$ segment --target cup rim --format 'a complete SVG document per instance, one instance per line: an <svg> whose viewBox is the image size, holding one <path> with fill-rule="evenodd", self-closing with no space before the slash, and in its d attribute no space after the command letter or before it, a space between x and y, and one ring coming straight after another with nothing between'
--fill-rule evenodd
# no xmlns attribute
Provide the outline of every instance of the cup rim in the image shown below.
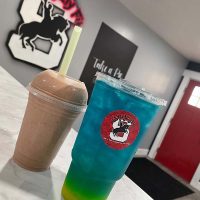
<svg viewBox="0 0 200 200"><path fill-rule="evenodd" d="M129 82L123 79L117 79L105 74L101 72L98 72L94 75L96 76L96 80L103 81L110 86L125 92L129 94L137 97L144 100L154 104L156 105L163 106L167 106L167 101L161 98L154 96L150 93L143 89L138 88L133 85Z"/></svg>
<svg viewBox="0 0 200 200"><path fill-rule="evenodd" d="M28 91L33 95L43 100L53 104L56 105L60 106L61 107L66 110L74 112L85 112L87 108L87 105L78 105L74 104L64 101L63 101L47 94L31 86L31 85L30 83L27 87Z"/></svg>

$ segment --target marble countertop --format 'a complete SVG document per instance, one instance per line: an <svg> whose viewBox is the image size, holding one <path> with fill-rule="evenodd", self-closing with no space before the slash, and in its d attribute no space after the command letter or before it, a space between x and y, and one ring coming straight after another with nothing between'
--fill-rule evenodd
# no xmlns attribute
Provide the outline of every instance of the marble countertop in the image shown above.
<svg viewBox="0 0 200 200"><path fill-rule="evenodd" d="M37 173L28 171L17 166L11 159L14 151L15 145L25 110L28 94L27 90L0 66L0 200L62 200L61 194L61 189L69 166L71 161L71 152L77 133L76 131L72 130L71 131L61 148L50 169L44 172ZM110 195L108 200L153 200L146 193L130 180L126 175L121 180L117 182Z"/></svg>

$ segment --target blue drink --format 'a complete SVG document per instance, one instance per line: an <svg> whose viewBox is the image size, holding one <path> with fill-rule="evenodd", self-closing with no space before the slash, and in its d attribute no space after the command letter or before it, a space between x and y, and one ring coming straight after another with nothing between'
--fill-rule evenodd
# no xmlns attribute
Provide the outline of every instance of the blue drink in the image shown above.
<svg viewBox="0 0 200 200"><path fill-rule="evenodd" d="M120 179L124 174L132 159L137 149L138 145L159 109L161 105L165 105L165 101L154 97L148 93L138 89L121 80L117 80L102 74L98 74L94 89L76 141L72 151L72 161L62 190L62 194L65 200L106 200L109 194L116 181Z"/></svg>

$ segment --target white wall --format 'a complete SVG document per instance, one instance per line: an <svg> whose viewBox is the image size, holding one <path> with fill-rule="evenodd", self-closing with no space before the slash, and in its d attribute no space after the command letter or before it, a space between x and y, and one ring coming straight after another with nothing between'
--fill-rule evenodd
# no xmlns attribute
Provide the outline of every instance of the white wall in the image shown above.
<svg viewBox="0 0 200 200"><path fill-rule="evenodd" d="M127 79L137 86L140 87L145 88L154 94L163 98L170 102L180 80L184 70L187 64L187 60L180 55L148 28L125 8L122 4L115 0L79 0L79 3L85 16L85 22L83 31L77 50L73 59L71 67L69 71L69 75L75 78L79 78L83 69L99 29L102 22L104 22L125 37L135 43L139 47L127 75ZM18 0L12 1L10 0L6 1L0 0L0 64L14 76L23 84L25 85L41 70L12 59L5 47L5 42L9 31L15 29L19 19L16 11L20 1ZM141 144L141 148L149 148L150 145L155 135L166 110L166 108L161 111ZM78 128L81 120L80 118L74 126Z"/></svg>

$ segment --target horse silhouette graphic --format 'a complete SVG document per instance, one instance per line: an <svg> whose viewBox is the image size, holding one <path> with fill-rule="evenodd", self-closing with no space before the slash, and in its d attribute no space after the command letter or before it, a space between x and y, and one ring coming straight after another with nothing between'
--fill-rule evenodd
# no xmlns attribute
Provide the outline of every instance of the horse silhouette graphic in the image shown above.
<svg viewBox="0 0 200 200"><path fill-rule="evenodd" d="M112 139L114 141L123 143L126 142L130 133L129 131L129 127L132 125L132 121L130 122L126 120L120 119L117 120L112 123L113 129L111 133L110 131L110 139Z"/></svg>
<svg viewBox="0 0 200 200"><path fill-rule="evenodd" d="M65 18L60 15L56 14L55 16L52 16L53 5L49 3L42 1L43 3L43 7L44 19L40 22L35 21L28 23L23 23L19 28L18 33L20 36L21 41L22 39L22 45L24 49L28 46L30 46L33 52L35 50L35 46L33 42L39 37L45 40L49 40L52 42L57 42L60 40L59 46L60 44L61 46L63 42L61 34L64 30L65 32L70 28L70 24L69 21L64 19Z"/></svg>

